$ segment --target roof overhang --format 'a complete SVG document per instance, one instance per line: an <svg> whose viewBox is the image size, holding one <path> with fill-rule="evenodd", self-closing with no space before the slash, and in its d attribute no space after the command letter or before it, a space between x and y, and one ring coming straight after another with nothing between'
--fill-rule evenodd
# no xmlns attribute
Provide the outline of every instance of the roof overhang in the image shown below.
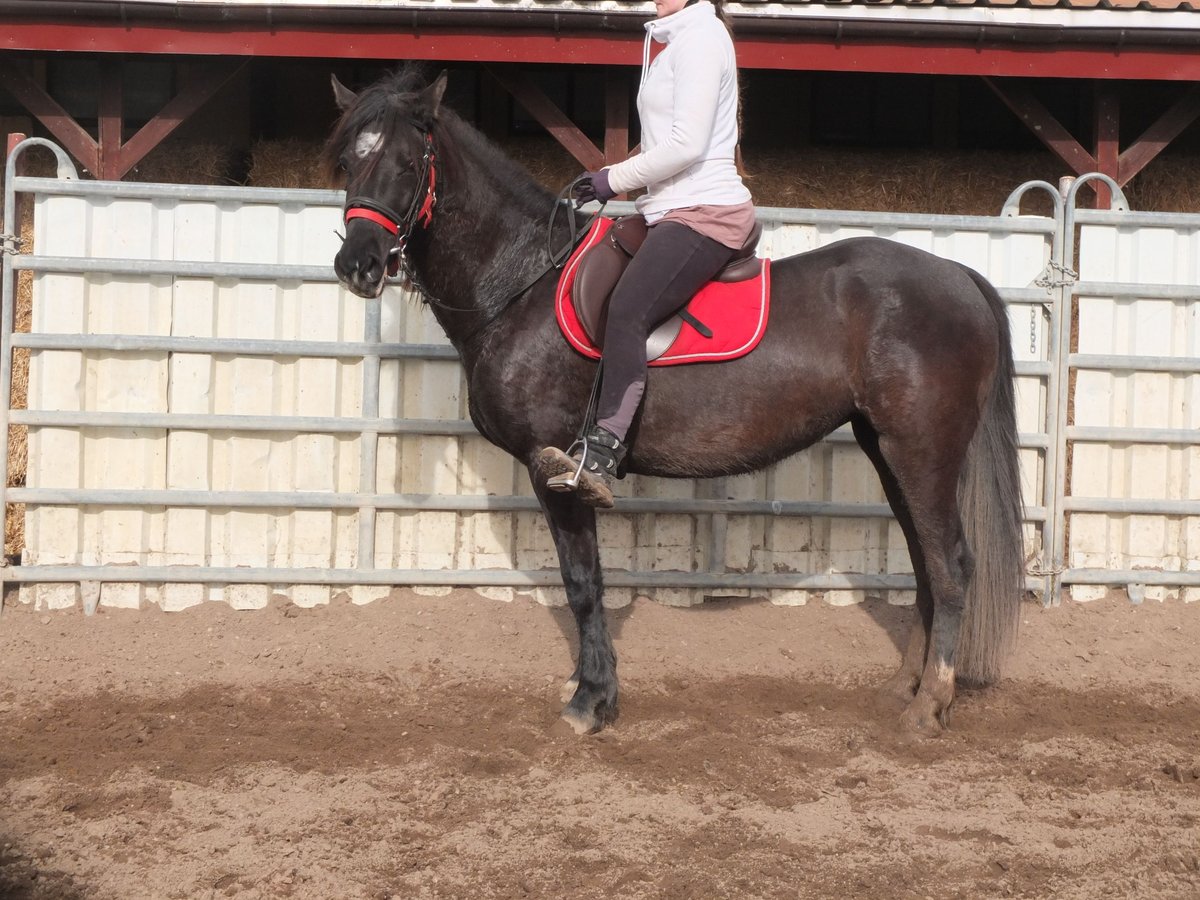
<svg viewBox="0 0 1200 900"><path fill-rule="evenodd" d="M205 0L0 0L0 50L414 60L639 65L644 22L652 15L652 3L617 0L477 0L469 5L461 0L330 0L322 3L226 2ZM750 2L729 5L734 14L739 62L745 68L1200 81L1200 15L1185 10L1103 9Z"/></svg>

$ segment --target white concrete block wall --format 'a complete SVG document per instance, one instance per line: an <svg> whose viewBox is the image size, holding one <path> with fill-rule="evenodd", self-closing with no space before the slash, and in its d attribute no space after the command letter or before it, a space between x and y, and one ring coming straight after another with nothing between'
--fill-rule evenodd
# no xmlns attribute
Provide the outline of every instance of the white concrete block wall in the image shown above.
<svg viewBox="0 0 1200 900"><path fill-rule="evenodd" d="M29 508L27 562L355 568L367 561L375 567L424 570L553 569L559 565L540 512L378 511L373 561L359 560L357 512L279 509L97 509ZM364 362L344 359L270 359L206 353L95 354L35 353L30 396L33 408L262 415L356 416L362 413ZM356 493L361 487L359 436L242 432L143 431L38 429L31 435L30 485ZM310 340L363 340L366 304L333 285L158 277L124 284L103 276L43 276L37 279L35 330ZM39 254L310 264L331 258L336 248L337 210L329 207L164 200L92 201L44 197L38 208ZM728 515L714 533L707 516L612 513L601 514L602 562L608 570L708 572L714 534L726 572L887 574L912 571L901 533L888 520ZM533 495L524 468L480 437L384 435L378 439L375 481L379 493ZM629 477L618 489L625 496L882 502L875 471L854 446L823 443L761 474L706 483ZM1002 287L1027 287L1042 270L1049 241L1044 235L958 232L916 224L885 229L886 236L971 264ZM380 366L380 417L466 419L466 389L457 362L384 359ZM177 585L104 588L102 603L159 603L172 610L213 598L254 609L281 592L302 606L326 602L342 589L310 584L286 588ZM381 304L383 341L447 345L433 317L411 294L389 289ZM761 252L778 257L874 230L866 213L859 225L768 225ZM643 594L673 605L701 602L711 589L609 589L606 603L618 607ZM1040 431L1047 399L1038 378L1025 378L1020 385L1022 431ZM1038 308L1040 341L1028 346L1029 306L1011 309L1018 358L1045 358L1044 318ZM1031 502L1040 502L1041 454L1027 450L1021 455ZM30 588L46 604L75 602L76 586ZM807 603L810 591L769 591L774 603ZM521 589L547 603L564 602L562 588ZM816 592L830 602L858 602L864 591ZM385 594L386 588L366 587L349 592L357 603ZM891 602L911 602L911 592L891 592ZM514 589L490 588L490 595L510 599Z"/></svg>

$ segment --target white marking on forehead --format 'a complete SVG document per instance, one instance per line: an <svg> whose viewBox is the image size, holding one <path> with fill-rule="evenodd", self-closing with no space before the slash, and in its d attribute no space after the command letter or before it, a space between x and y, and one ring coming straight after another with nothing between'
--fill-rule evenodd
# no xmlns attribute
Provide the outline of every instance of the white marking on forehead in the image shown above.
<svg viewBox="0 0 1200 900"><path fill-rule="evenodd" d="M383 138L381 132L368 131L364 131L359 134L355 147L355 153L357 157L364 158L377 148Z"/></svg>

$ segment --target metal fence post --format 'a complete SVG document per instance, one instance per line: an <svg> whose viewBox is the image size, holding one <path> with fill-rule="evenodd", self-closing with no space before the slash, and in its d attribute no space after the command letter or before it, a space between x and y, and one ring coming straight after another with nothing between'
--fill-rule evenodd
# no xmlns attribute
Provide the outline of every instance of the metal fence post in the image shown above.
<svg viewBox="0 0 1200 900"><path fill-rule="evenodd" d="M1054 498L1050 552L1048 559L1055 600L1057 604L1061 573L1067 568L1066 527L1066 484L1069 452L1068 429L1070 416L1071 346L1071 324L1076 295L1077 273L1074 269L1076 247L1075 228L1075 211L1079 189L1089 182L1098 180L1107 183L1111 192L1111 208L1115 210L1129 209L1122 190L1111 177L1097 171L1074 178L1064 178L1061 183L1063 198L1063 215L1060 240L1063 271L1059 309L1060 320L1056 362L1057 392L1051 399L1055 402L1054 418L1056 425L1054 447L1056 463L1053 482Z"/></svg>

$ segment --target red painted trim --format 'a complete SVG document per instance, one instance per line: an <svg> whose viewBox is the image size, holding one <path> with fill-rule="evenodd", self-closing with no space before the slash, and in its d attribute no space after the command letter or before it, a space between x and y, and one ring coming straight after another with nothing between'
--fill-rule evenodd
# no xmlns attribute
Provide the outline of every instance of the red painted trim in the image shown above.
<svg viewBox="0 0 1200 900"><path fill-rule="evenodd" d="M480 62L561 63L639 66L642 41L635 35L600 35L585 33L536 34L480 29L471 32L445 29L422 30L419 34L348 28L270 30L243 26L186 28L146 25L119 26L110 21L38 22L25 20L3 23L0 50L60 51L243 56L277 56L392 60L401 59ZM744 68L977 75L1200 81L1200 54L1187 47L1111 47L1065 44L1026 46L872 41L832 41L797 35L776 37L751 35L738 37L738 61Z"/></svg>

